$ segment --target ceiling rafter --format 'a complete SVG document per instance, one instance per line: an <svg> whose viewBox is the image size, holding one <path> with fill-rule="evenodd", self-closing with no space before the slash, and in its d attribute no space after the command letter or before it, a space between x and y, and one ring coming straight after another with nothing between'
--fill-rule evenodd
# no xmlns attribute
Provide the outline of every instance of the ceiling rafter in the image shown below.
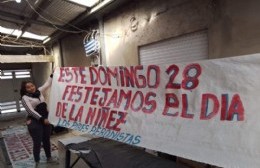
<svg viewBox="0 0 260 168"><path fill-rule="evenodd" d="M34 51L39 53L43 52L41 48L34 49L36 47L30 48L20 48L16 47L15 49L7 45L14 45L20 43L26 45L31 45L24 41L19 40L25 39L32 42L33 47L35 43L41 43L37 45L47 47L70 33L77 33L88 32L90 25L97 25L100 18L102 19L102 17L111 11L114 10L130 0L99 0L99 3L95 6L91 8L84 8L87 10L82 10L78 11L79 5L72 3L67 3L66 0L22 0L22 3L19 4L14 2L12 3L0 3L0 22L2 27L8 29L18 29L23 33L28 32L36 35L43 34L50 37L50 41L43 44L43 40L35 40L27 38L19 34L18 38L13 35L7 35L4 33L0 34L0 43L6 46L0 46L0 53L15 53L15 51L25 54L30 53L30 54ZM50 20L68 17L68 18L72 18L66 20L63 25L52 21L48 21L49 17L51 17ZM28 50L30 49L34 50L32 52ZM41 18L46 16L48 18Z"/></svg>
<svg viewBox="0 0 260 168"><path fill-rule="evenodd" d="M55 27L53 26L61 27L57 25L53 25L47 22L42 21L38 20L34 20L28 17L26 17L19 15L14 14L2 11L0 11L0 19L7 22L21 24L20 22L27 22L35 24L49 27ZM7 18L9 19L6 19Z"/></svg>
<svg viewBox="0 0 260 168"><path fill-rule="evenodd" d="M34 11L32 11L32 14L30 18L25 24L26 25L23 25L21 29L22 33L23 36L23 34L26 30L31 24L32 22L29 21L32 20L36 20L42 12L43 11L50 5L51 1L45 0L44 1L40 1L42 2L34 9L38 12L37 13Z"/></svg>
<svg viewBox="0 0 260 168"><path fill-rule="evenodd" d="M101 18L107 13L108 13L113 10L114 10L120 6L121 6L127 3L128 2L130 2L130 0L112 0L101 8L96 10L93 12L90 11L93 9L87 10L71 21L66 25L61 28L70 30L72 29L68 26L70 25L74 25L78 27L78 28L87 27L87 25L90 25L93 21L97 21ZM51 43L66 36L69 33L67 32L56 30L55 32L50 35L51 39L48 43ZM101 0L100 3L104 1L105 0ZM98 4L97 5L98 7Z"/></svg>

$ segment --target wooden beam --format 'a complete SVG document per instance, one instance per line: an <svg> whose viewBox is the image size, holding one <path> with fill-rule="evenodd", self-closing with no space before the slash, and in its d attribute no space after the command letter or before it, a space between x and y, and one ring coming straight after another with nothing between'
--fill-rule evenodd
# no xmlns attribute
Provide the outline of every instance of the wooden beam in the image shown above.
<svg viewBox="0 0 260 168"><path fill-rule="evenodd" d="M42 63L46 62L46 63L50 62L54 62L54 59L52 55L0 55L0 63Z"/></svg>

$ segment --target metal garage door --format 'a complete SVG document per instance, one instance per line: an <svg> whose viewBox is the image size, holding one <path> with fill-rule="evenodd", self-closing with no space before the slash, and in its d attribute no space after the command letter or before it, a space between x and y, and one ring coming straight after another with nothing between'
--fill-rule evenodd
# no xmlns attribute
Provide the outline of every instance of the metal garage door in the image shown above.
<svg viewBox="0 0 260 168"><path fill-rule="evenodd" d="M31 75L30 70L0 70L0 81L1 79L0 86L0 113L4 113L15 112L19 111L24 110L24 109L20 100L20 95L19 91L20 91L21 82L24 80L31 80Z"/></svg>
<svg viewBox="0 0 260 168"><path fill-rule="evenodd" d="M141 65L156 64L160 65L161 64L169 64L182 62L193 61L208 59L208 40L207 31L199 31L201 32L197 32L188 34L167 40L148 45L142 46L139 49L140 63Z"/></svg>

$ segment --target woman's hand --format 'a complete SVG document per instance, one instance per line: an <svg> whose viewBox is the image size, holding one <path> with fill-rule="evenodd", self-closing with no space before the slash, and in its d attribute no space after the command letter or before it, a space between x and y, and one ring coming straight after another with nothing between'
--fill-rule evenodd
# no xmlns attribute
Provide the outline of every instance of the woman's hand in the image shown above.
<svg viewBox="0 0 260 168"><path fill-rule="evenodd" d="M49 125L50 123L48 119L44 119L44 122L42 122L46 125Z"/></svg>

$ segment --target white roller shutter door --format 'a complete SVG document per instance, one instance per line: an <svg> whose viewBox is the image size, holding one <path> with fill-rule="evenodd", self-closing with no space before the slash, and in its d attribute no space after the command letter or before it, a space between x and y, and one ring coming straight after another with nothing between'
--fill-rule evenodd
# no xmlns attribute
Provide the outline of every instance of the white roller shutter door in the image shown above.
<svg viewBox="0 0 260 168"><path fill-rule="evenodd" d="M167 40L148 45L142 46L139 48L139 52L140 64L143 65L155 64L159 65L164 64L168 64L184 62L191 61L195 61L199 60L208 59L208 40L207 31L199 31L201 32L197 32L188 34Z"/></svg>

